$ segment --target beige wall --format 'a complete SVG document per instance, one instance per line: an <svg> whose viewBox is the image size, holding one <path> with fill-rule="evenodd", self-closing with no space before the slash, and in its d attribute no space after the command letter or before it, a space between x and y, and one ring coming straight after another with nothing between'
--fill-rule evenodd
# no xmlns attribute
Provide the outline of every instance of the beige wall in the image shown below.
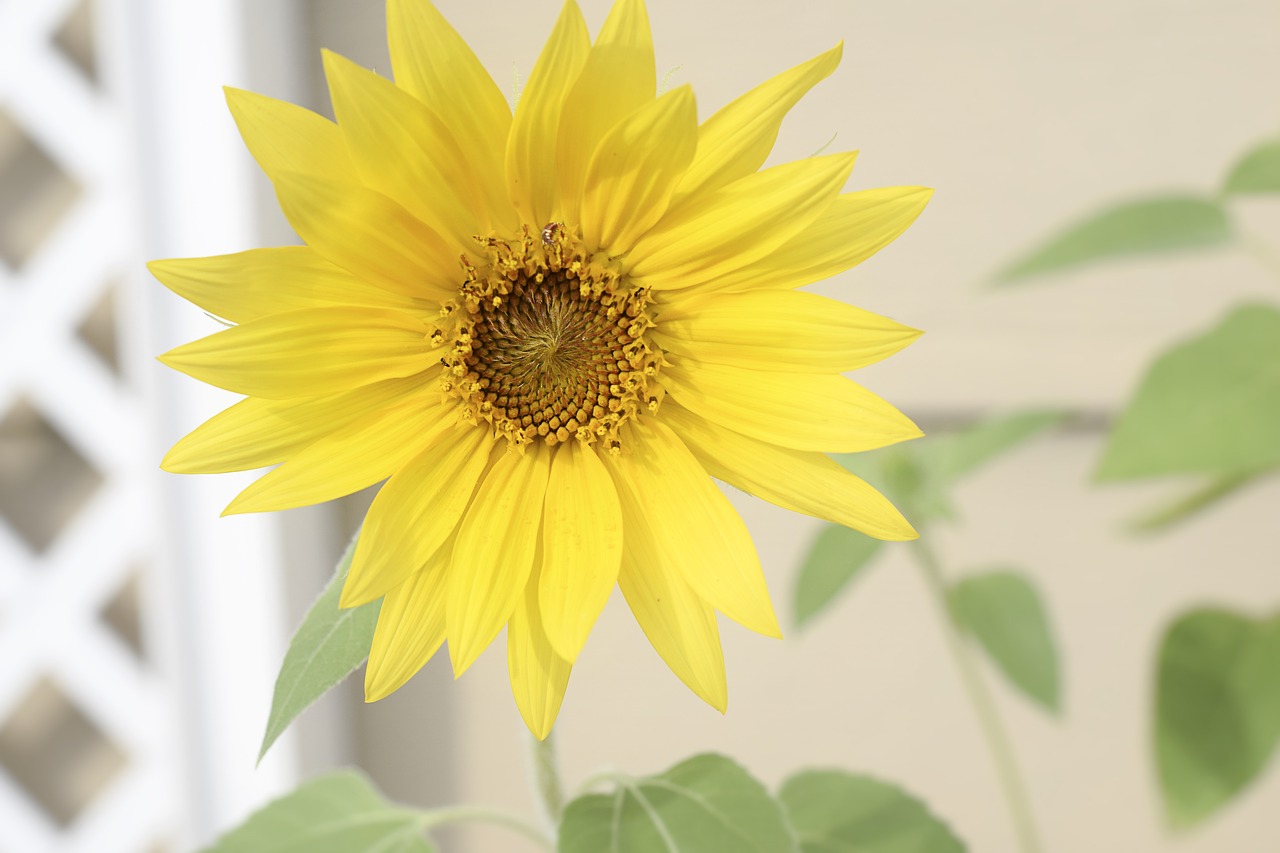
<svg viewBox="0 0 1280 853"><path fill-rule="evenodd" d="M838 132L836 147L863 149L851 187L921 183L939 190L924 218L897 246L822 289L929 331L920 344L861 377L928 426L1008 407L1056 403L1107 416L1126 397L1154 349L1213 321L1229 304L1280 293L1249 261L1223 252L1175 262L1119 264L1017 291L991 292L980 282L1038 236L1103 202L1154 189L1212 188L1233 155L1276 128L1276 83L1280 81L1280 6L1275 0L1018 2L747 3L650 1L660 70L680 65L673 80L694 83L703 116L747 88L845 38L845 65L796 110L781 138L775 161L807 156ZM1067 706L1063 720L1050 720L998 685L1049 851L1254 853L1278 848L1280 780L1274 772L1205 829L1175 840L1161 829L1148 749L1151 666L1160 627L1185 605L1208 600L1250 607L1280 606L1274 483L1254 490L1177 533L1145 541L1118 534L1119 522L1168 490L1160 486L1097 489L1086 484L1100 448L1100 434L1080 430L1043 441L991 467L958 494L966 523L936 536L950 573L999 562L1026 566L1045 590L1065 653ZM654 655L619 599L610 604L574 676L558 728L570 783L602 764L645 773L699 750L723 750L772 783L799 766L818 764L862 770L907 784L953 823L975 852L1005 853L1014 847L997 784L916 574L897 553L808 631L777 643L724 625L732 701L723 719L686 692ZM511 701L500 642L455 686L438 659L408 688L375 708L355 710L353 752L395 796L430 799L444 789L414 777L452 773L454 800L498 802L527 810L521 724ZM559 4L440 1L440 6L504 84L530 69ZM386 72L380 4L369 0L316 0L310 4L316 41ZM747 498L736 499L752 526L781 612L788 610L792 578L814 523ZM510 837L476 831L466 849L516 851ZM589 0L584 9L595 32L608 4ZM1255 220L1280 240L1280 220ZM431 731L431 720L452 720L450 732Z"/></svg>

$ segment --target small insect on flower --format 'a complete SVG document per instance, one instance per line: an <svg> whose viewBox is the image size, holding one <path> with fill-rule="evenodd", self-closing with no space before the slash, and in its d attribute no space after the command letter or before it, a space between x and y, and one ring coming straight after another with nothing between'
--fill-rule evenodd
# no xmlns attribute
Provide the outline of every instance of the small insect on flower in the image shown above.
<svg viewBox="0 0 1280 853"><path fill-rule="evenodd" d="M563 228L562 224L557 222L549 222L542 230L542 241L544 246L549 248L553 243Z"/></svg>
<svg viewBox="0 0 1280 853"><path fill-rule="evenodd" d="M837 67L842 45L785 71L701 121L690 85L658 93L645 0L617 0L593 42L575 0L567 0L514 111L475 55L429 0L386 0L393 82L332 53L323 57L337 122L260 95L228 89L230 110L305 245L155 262L151 271L172 290L236 325L164 354L164 364L246 397L180 441L162 463L171 472L200 473L270 468L227 507L229 513L269 511L322 502L383 482L363 524L339 603L346 608L381 601L364 680L368 701L399 690L446 642L456 675L467 670L504 629L514 701L537 738L551 731L574 663L616 586L659 655L695 693L722 712L728 703L719 615L767 636L781 633L751 535L713 478L777 504L891 541L915 538L914 528L888 500L826 455L879 448L921 435L910 418L842 374L891 356L920 334L908 326L800 288L856 265L896 238L921 212L931 191L910 186L844 191L855 159L851 151L764 167L787 108Z"/></svg>

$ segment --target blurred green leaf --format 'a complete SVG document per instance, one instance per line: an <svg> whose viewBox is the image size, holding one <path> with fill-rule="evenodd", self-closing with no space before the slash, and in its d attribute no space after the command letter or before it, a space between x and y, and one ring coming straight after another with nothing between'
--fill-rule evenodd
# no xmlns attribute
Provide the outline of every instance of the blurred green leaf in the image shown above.
<svg viewBox="0 0 1280 853"><path fill-rule="evenodd" d="M1225 210L1213 200L1193 195L1178 195L1130 202L1106 210L1073 226L997 276L996 283L1006 284L1045 273L1060 271L1088 263L1129 255L1154 254L1226 244L1232 237L1231 225Z"/></svg>
<svg viewBox="0 0 1280 853"><path fill-rule="evenodd" d="M937 466L932 464L929 451L948 440L949 436L941 436L930 444L887 448L878 457L883 490L899 507L904 514L920 526L939 518L953 518L955 513L948 496L948 483Z"/></svg>
<svg viewBox="0 0 1280 853"><path fill-rule="evenodd" d="M949 493L952 485L996 458L1063 421L1066 415L1060 411L1032 410L993 417L958 432L871 452L833 456L847 469L871 483L888 496L919 529L935 520L955 517ZM796 626L801 627L832 602L869 563L884 543L832 524L822 530L802 564L795 589L794 608Z"/></svg>
<svg viewBox="0 0 1280 853"><path fill-rule="evenodd" d="M1266 304L1240 307L1209 333L1174 347L1156 360L1113 430L1096 476L1103 481L1172 474L1194 473L1227 476L1280 464L1280 311Z"/></svg>
<svg viewBox="0 0 1280 853"><path fill-rule="evenodd" d="M922 802L893 785L871 778L838 771L804 771L787 780L778 794L798 834L801 853L962 853L967 848L944 823L930 813Z"/></svg>
<svg viewBox="0 0 1280 853"><path fill-rule="evenodd" d="M1056 713L1060 711L1061 681L1059 661L1047 613L1035 588L1023 575L1010 571L998 571L967 577L953 586L950 592L950 604L959 624L975 638L1015 686L1047 710Z"/></svg>
<svg viewBox="0 0 1280 853"><path fill-rule="evenodd" d="M660 774L621 784L613 794L590 794L577 798L566 807L559 830L559 853L650 853L657 850L666 853L798 853L795 841L778 802L738 764L720 755L704 754L689 759Z"/></svg>
<svg viewBox="0 0 1280 853"><path fill-rule="evenodd" d="M1219 476L1166 504L1160 506L1135 519L1129 526L1134 533L1156 533L1189 519L1229 497L1271 471L1261 470Z"/></svg>
<svg viewBox="0 0 1280 853"><path fill-rule="evenodd" d="M937 518L951 518L954 513L947 500L946 492L934 471L926 468L924 452L928 444L942 439L927 437L909 444L860 453L832 454L833 458L846 469L865 480L892 500L902 513L918 528Z"/></svg>
<svg viewBox="0 0 1280 853"><path fill-rule="evenodd" d="M1166 812L1172 824L1185 827L1200 822L1231 800L1266 766L1280 737L1280 616L1260 621L1221 609L1204 609L1187 613L1175 621L1163 638L1157 669L1155 720L1155 751Z"/></svg>
<svg viewBox="0 0 1280 853"><path fill-rule="evenodd" d="M1271 140L1260 145L1246 153L1231 170L1225 182L1224 194L1280 193L1280 140Z"/></svg>
<svg viewBox="0 0 1280 853"><path fill-rule="evenodd" d="M876 451L834 456L844 467L883 491L917 523L922 524L933 518L952 516L947 489L969 474L1064 420L1066 413L1049 410L1029 410L994 416L954 433L928 436L917 441Z"/></svg>
<svg viewBox="0 0 1280 853"><path fill-rule="evenodd" d="M831 602L869 563L884 543L841 525L829 524L819 533L802 565L797 579L794 600L794 617L797 628L801 627Z"/></svg>
<svg viewBox="0 0 1280 853"><path fill-rule="evenodd" d="M840 464L887 495L919 529L939 518L954 518L949 491L954 484L986 464L1063 421L1066 415L1061 411L1031 410L992 417L956 433L930 437L905 445L865 453L833 455ZM794 611L797 628L803 626L840 594L878 552L883 543L832 524L822 530L803 562L795 589Z"/></svg>
<svg viewBox="0 0 1280 853"><path fill-rule="evenodd" d="M952 483L1048 429L1059 425L1065 418L1065 412L1050 410L1030 410L991 418L957 433L941 437L930 445L922 448L921 452L926 458L925 466L935 469L944 482Z"/></svg>
<svg viewBox="0 0 1280 853"><path fill-rule="evenodd" d="M381 600L351 609L340 609L338 604L344 580L350 567L356 544L354 539L339 563L334 577L309 611L291 641L275 684L271 709L259 756L259 761L296 717L322 695L342 681L368 657Z"/></svg>
<svg viewBox="0 0 1280 853"><path fill-rule="evenodd" d="M206 853L432 853L436 849L422 836L424 821L417 813L388 804L363 775L353 771L344 771L310 780L289 794L269 804L251 815L245 823L221 837Z"/></svg>

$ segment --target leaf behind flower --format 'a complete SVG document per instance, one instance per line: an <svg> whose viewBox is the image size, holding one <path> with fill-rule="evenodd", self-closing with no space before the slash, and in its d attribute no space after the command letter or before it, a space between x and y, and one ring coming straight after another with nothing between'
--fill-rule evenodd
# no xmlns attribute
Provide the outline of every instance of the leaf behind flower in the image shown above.
<svg viewBox="0 0 1280 853"><path fill-rule="evenodd" d="M306 615L290 643L275 684L271 709L259 756L259 761L298 715L324 694L341 682L365 661L368 655L381 603L381 599L355 608L341 609L338 604L343 584L350 567L355 548L354 539L340 562L333 578Z"/></svg>

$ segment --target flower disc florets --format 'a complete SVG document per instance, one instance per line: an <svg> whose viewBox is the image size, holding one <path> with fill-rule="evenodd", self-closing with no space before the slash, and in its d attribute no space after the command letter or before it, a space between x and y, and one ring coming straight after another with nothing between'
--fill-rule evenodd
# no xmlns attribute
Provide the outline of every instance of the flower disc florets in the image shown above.
<svg viewBox="0 0 1280 853"><path fill-rule="evenodd" d="M486 420L516 447L540 438L551 446L572 438L588 444L600 441L610 451L621 447L619 428L642 407L656 412L662 393L654 380L661 364L660 352L646 340L645 332L654 325L647 311L649 291L630 285L603 257L587 257L580 241L554 222L535 238L527 228L521 240L479 238L488 262L478 267L464 259L465 280L458 299L442 308L447 327L436 331L434 338L439 344L452 340L442 381L445 392L461 399L463 418L475 422Z"/></svg>

